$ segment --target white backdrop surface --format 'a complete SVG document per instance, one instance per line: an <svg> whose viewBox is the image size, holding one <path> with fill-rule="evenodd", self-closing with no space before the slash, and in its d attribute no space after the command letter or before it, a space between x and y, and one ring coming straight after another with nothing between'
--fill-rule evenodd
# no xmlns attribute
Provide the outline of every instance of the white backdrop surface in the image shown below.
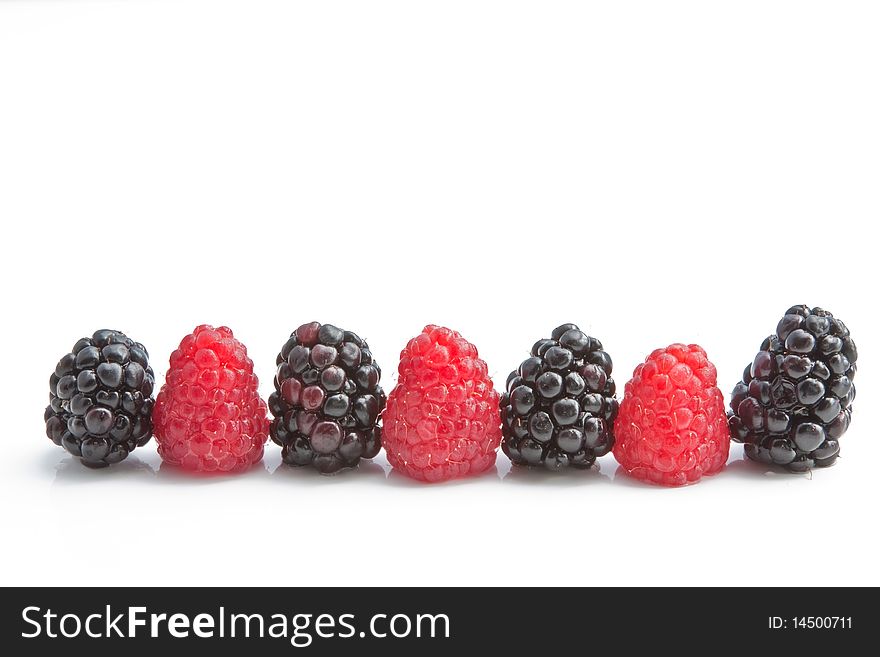
<svg viewBox="0 0 880 657"><path fill-rule="evenodd" d="M0 455L1 584L236 585L453 584L880 584L873 408L877 391L876 221L880 218L880 85L880 7L871 2L457 2L108 1L0 2L0 206L3 294L2 451ZM559 476L511 469L502 454L494 471L476 479L428 487L389 471L385 458L332 478L280 465L280 449L270 443L264 464L239 477L191 477L161 465L152 442L117 467L90 472L45 439L42 421L51 369L78 338L100 328L119 328L146 345L161 384L172 348L199 323L227 324L248 347L268 396L275 355L291 330L311 319L333 323L366 336L391 389L400 348L428 322L454 327L478 346L497 384L559 323L571 320L606 343L620 388L650 350L677 341L701 343L717 366L725 397L785 309L795 303L822 305L848 323L860 347L857 408L837 466L808 475L767 474L733 446L728 470L687 489L645 487L617 473L613 456L602 457L600 471Z"/></svg>

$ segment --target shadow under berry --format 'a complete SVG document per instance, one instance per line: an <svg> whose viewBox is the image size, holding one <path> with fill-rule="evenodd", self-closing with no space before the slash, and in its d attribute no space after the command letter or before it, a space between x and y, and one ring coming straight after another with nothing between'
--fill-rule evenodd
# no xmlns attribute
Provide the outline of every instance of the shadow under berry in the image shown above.
<svg viewBox="0 0 880 657"><path fill-rule="evenodd" d="M797 473L791 471L783 466L761 463L743 456L742 459L729 463L725 471L725 477L766 481L773 480L785 482L794 479L812 479L812 471ZM835 464L827 467L834 467Z"/></svg>
<svg viewBox="0 0 880 657"><path fill-rule="evenodd" d="M246 469L232 472L212 471L193 471L177 465L162 461L157 470L157 480L178 484L201 485L209 485L241 479L255 479L270 475L265 463L262 459Z"/></svg>
<svg viewBox="0 0 880 657"><path fill-rule="evenodd" d="M324 474L311 467L292 467L280 461L275 468L270 471L271 475L292 482L309 482L318 485L331 485L336 484L368 481L380 481L384 483L386 476L386 469L380 464L374 461L362 459L357 466L343 469L330 475Z"/></svg>
<svg viewBox="0 0 880 657"><path fill-rule="evenodd" d="M392 469L389 473L387 479L387 484L398 487L425 490L436 488L443 489L448 487L461 486L466 486L470 484L495 480L500 478L497 466L494 464L479 474L471 475L465 478L452 479L440 482L435 486L426 486L424 482L409 477L403 474L397 469Z"/></svg>
<svg viewBox="0 0 880 657"><path fill-rule="evenodd" d="M57 453L47 454L44 458L51 461L51 467L54 467L55 472L53 484L70 485L79 485L94 484L111 480L137 478L138 481L155 480L157 472L152 465L133 455L109 468L91 469L83 468L77 457L67 455L59 459Z"/></svg>
<svg viewBox="0 0 880 657"><path fill-rule="evenodd" d="M557 471L551 471L542 466L528 467L514 465L502 479L502 483L529 486L565 488L580 487L612 482L611 476L605 472L600 464L597 462L588 468L583 469L573 468Z"/></svg>

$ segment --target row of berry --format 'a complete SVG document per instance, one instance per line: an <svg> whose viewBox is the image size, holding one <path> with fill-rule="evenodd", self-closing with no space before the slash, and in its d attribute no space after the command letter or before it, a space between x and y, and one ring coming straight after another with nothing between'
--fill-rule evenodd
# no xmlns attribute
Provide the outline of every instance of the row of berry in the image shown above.
<svg viewBox="0 0 880 657"><path fill-rule="evenodd" d="M58 364L50 380L50 404L45 413L47 436L90 467L102 467L118 462L155 435L162 460L192 471L240 472L261 460L268 436L282 448L283 462L330 474L375 456L383 446L391 466L416 479L435 482L482 472L494 464L498 444L515 465L589 469L597 457L612 452L625 471L640 480L671 486L690 484L725 467L731 438L744 444L748 458L798 471L832 464L839 453L839 440L850 423L858 351L844 323L822 309L796 305L788 310L735 387L727 416L713 365L698 345L675 344L653 352L635 371L618 403L611 359L600 342L572 324L563 324L533 346L530 356L507 378L506 391L499 395L475 346L451 329L429 325L401 351L398 383L387 397L380 385L381 371L365 341L353 332L314 322L298 327L283 346L276 360L275 390L265 403L258 394L258 381L244 345L225 327L198 326L171 355L166 382L153 401L154 377L145 348L119 331L102 330L78 341Z"/></svg>

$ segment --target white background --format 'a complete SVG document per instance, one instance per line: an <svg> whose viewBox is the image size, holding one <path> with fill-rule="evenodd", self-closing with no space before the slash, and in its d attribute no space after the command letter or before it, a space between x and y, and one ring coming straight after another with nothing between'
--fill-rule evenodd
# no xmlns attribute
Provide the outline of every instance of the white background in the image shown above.
<svg viewBox="0 0 880 657"><path fill-rule="evenodd" d="M876 240L872 224L880 218L880 8L873 2L447 2L121 1L0 2L0 221L2 225L2 449L0 453L0 574L3 584L250 584L309 585L376 584L880 584L877 517L876 352ZM45 438L42 416L54 363L80 337L102 327L118 328L147 345L160 383L179 338L200 323L228 324L248 346L268 396L275 355L292 329L316 318L366 336L392 388L399 349L428 322L453 326L478 346L497 385L556 324L571 320L603 341L614 358L620 388L648 351L675 341L700 342L716 364L725 397L785 309L796 302L825 306L848 323L862 349L855 417L837 466L808 475L766 474L734 445L728 470L687 489L658 489L618 476L613 455L600 459L601 471L560 476L516 470L499 454L497 470L475 480L427 487L391 473L384 458L333 478L280 466L280 449L270 443L264 463L243 476L200 478L161 467L153 442L116 467L97 472L85 469Z"/></svg>

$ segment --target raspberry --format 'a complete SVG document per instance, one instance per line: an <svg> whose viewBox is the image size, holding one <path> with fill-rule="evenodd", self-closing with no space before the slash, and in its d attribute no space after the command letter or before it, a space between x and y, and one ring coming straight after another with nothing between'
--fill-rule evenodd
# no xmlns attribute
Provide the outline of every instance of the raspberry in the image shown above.
<svg viewBox="0 0 880 657"><path fill-rule="evenodd" d="M698 482L703 475L715 474L725 466L729 451L729 433L722 394L716 385L716 368L707 358L705 351L697 345L673 344L666 348L656 350L634 370L633 378L627 383L616 424L616 443L612 453L627 473L644 481L669 486L680 486Z"/></svg>
<svg viewBox="0 0 880 657"><path fill-rule="evenodd" d="M598 457L608 453L613 445L613 424L618 411L618 401L614 398L616 387L611 375L612 362L600 341L585 334L575 324L565 324L552 331L552 338L538 341L532 348L531 355L508 377L507 390L500 399L503 439L502 449L515 465L545 465L548 469L556 470L568 467L589 468Z"/></svg>
<svg viewBox="0 0 880 657"><path fill-rule="evenodd" d="M152 421L154 374L148 363L148 354L143 345L133 341L120 331L98 330L89 338L83 338L76 343L71 352L61 358L50 378L50 404L44 415L48 437L90 467L98 468L122 461L137 447L146 444L152 436Z"/></svg>
<svg viewBox="0 0 880 657"><path fill-rule="evenodd" d="M268 431L265 402L258 395L258 381L245 346L235 339L230 328L202 325L183 338L178 349L171 354L166 381L157 397L153 417L159 453L164 461L190 470L233 472L243 470L261 460Z"/></svg>
<svg viewBox="0 0 880 657"><path fill-rule="evenodd" d="M310 464L323 474L331 474L343 468L357 466L361 458L373 458L381 448L381 431L377 423L386 402L386 396L379 384L381 369L374 361L368 344L356 334L330 325L313 322L299 327L286 342L276 360L275 392L269 397L269 407L274 417L270 430L273 441L282 446L282 460L291 465L301 466Z"/></svg>
<svg viewBox="0 0 880 657"><path fill-rule="evenodd" d="M734 387L731 400L730 428L733 439L744 444L747 457L759 462L783 466L792 471L801 472L817 467L825 467L835 463L840 451L839 440L850 424L855 388L852 382L856 373L857 348L845 324L823 309L801 305L790 308L779 322L775 333L765 340L754 360L746 369L741 382Z"/></svg>
<svg viewBox="0 0 880 657"><path fill-rule="evenodd" d="M413 478L429 482L437 482L481 473L493 465L501 436L498 396L488 375L486 363L478 357L477 349L458 333L447 328L430 325L410 341L401 353L398 383L389 396L383 419L383 440L388 459L392 466Z"/></svg>

